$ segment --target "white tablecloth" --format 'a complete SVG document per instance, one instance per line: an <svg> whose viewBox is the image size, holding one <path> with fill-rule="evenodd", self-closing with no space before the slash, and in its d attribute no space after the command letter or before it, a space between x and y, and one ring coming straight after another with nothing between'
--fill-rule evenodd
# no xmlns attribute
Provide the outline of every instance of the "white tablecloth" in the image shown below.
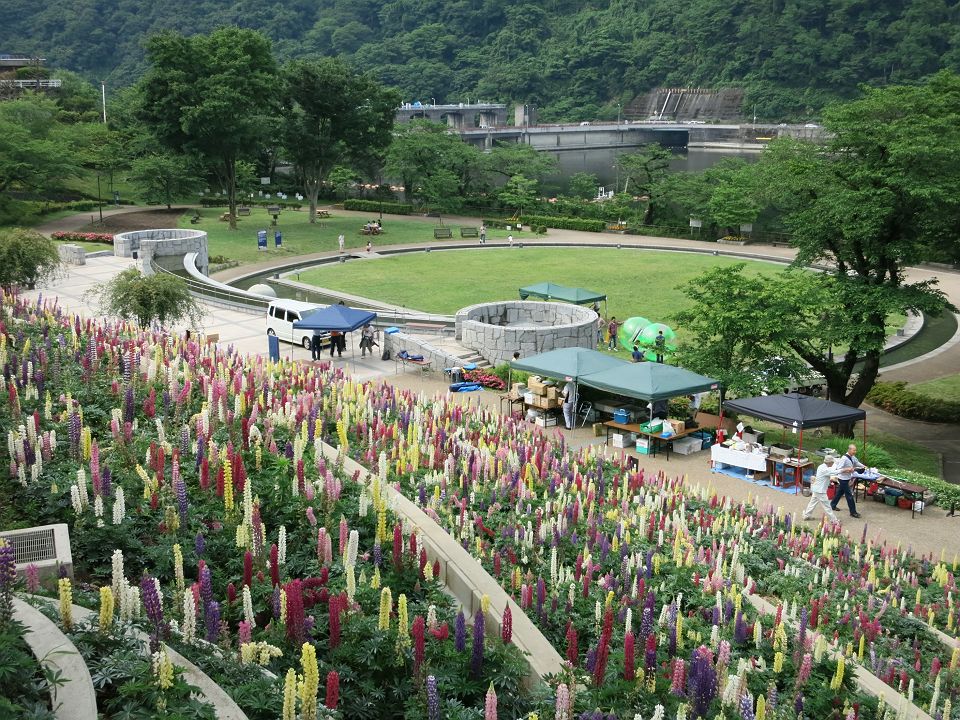
<svg viewBox="0 0 960 720"><path fill-rule="evenodd" d="M753 453L739 451L725 447L719 444L711 445L711 460L716 463L717 462L757 471L767 471L767 456Z"/></svg>

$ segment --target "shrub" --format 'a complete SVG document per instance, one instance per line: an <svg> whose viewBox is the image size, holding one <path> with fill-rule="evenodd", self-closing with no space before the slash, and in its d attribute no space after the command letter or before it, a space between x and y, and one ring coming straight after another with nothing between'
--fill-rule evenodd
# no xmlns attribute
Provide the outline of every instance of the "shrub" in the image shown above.
<svg viewBox="0 0 960 720"><path fill-rule="evenodd" d="M0 238L0 285L5 287L14 286L22 286L32 289L38 283L55 276L61 271L61 262L58 247L54 242L33 230L20 228L4 229Z"/></svg>
<svg viewBox="0 0 960 720"><path fill-rule="evenodd" d="M493 389L502 390L505 388L505 381L495 374L492 374L486 370L477 369L464 372L465 380L478 383L485 387Z"/></svg>
<svg viewBox="0 0 960 720"><path fill-rule="evenodd" d="M72 232L53 232L50 237L54 240L65 242L87 242L102 243L112 245L114 241L114 235L107 233L94 233Z"/></svg>
<svg viewBox="0 0 960 720"><path fill-rule="evenodd" d="M413 206L409 204L389 202L383 202L371 200L355 199L348 199L343 202L343 206L345 210L373 212L383 212L391 214L405 215L409 215L413 213Z"/></svg>
<svg viewBox="0 0 960 720"><path fill-rule="evenodd" d="M960 402L932 397L918 393L909 389L905 382L878 382L866 397L869 402L886 411L905 418L931 422L956 423L960 422Z"/></svg>
<svg viewBox="0 0 960 720"><path fill-rule="evenodd" d="M836 436L828 436L822 440L822 446L831 448L836 451L838 455L844 454L850 444L856 444L859 450L858 457L871 467L884 468L893 468L898 467L897 463L886 449L881 446L867 441L865 450L859 441L848 437Z"/></svg>
<svg viewBox="0 0 960 720"><path fill-rule="evenodd" d="M606 223L602 220L597 220L557 216L540 216L532 215L530 216L525 216L521 219L525 224L534 225L540 225L551 228L596 232L602 232L606 227Z"/></svg>
<svg viewBox="0 0 960 720"><path fill-rule="evenodd" d="M952 506L960 506L960 486L949 483L942 479L916 472L894 468L887 469L880 467L879 469L890 477L910 483L919 485L936 494L938 505L948 509Z"/></svg>

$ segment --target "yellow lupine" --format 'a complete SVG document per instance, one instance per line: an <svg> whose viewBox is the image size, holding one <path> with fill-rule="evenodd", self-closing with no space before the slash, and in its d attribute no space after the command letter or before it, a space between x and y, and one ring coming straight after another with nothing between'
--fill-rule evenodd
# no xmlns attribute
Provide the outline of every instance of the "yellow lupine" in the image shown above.
<svg viewBox="0 0 960 720"><path fill-rule="evenodd" d="M293 668L289 668L287 672L284 684L284 700L283 705L282 720L296 720L296 710L297 688L296 674Z"/></svg>
<svg viewBox="0 0 960 720"><path fill-rule="evenodd" d="M72 629L72 592L71 581L67 578L61 578L58 583L59 599L59 607L63 626L68 631Z"/></svg>
<svg viewBox="0 0 960 720"><path fill-rule="evenodd" d="M110 586L104 586L100 588L100 603L99 628L101 632L108 632L112 626L114 607L114 600L112 590Z"/></svg>
<svg viewBox="0 0 960 720"><path fill-rule="evenodd" d="M317 720L317 694L319 686L319 670L314 646L306 641L302 646L301 662L303 673L303 680L300 686L301 716L303 720Z"/></svg>
<svg viewBox="0 0 960 720"><path fill-rule="evenodd" d="M392 607L392 596L389 586L385 586L381 591L380 602L378 626L379 630L389 630L390 624L390 614Z"/></svg>

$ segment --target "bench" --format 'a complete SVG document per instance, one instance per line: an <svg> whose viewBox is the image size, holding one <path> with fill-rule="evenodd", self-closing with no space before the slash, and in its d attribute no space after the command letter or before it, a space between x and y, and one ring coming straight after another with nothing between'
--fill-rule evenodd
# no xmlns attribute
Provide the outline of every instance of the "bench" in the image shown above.
<svg viewBox="0 0 960 720"><path fill-rule="evenodd" d="M462 238L473 237L479 237L479 228L475 227L460 227L460 235Z"/></svg>
<svg viewBox="0 0 960 720"><path fill-rule="evenodd" d="M331 217L329 211L321 209L316 210L316 216L319 218L329 218Z"/></svg>
<svg viewBox="0 0 960 720"><path fill-rule="evenodd" d="M237 207L237 216L250 216L252 210L248 207Z"/></svg>
<svg viewBox="0 0 960 720"><path fill-rule="evenodd" d="M434 228L433 233L435 239L449 239L453 237L452 229L447 228Z"/></svg>
<svg viewBox="0 0 960 720"><path fill-rule="evenodd" d="M220 215L219 220L225 222L230 222L232 218L231 214L228 212Z"/></svg>
<svg viewBox="0 0 960 720"><path fill-rule="evenodd" d="M408 366L411 366L420 368L421 372L426 372L430 370L432 361L427 359L417 360L406 357L400 357L399 355L395 355L395 374L397 371L397 363L402 364L405 373Z"/></svg>
<svg viewBox="0 0 960 720"><path fill-rule="evenodd" d="M201 218L199 214L200 213L197 213L192 216L190 220L191 224L197 224L200 222Z"/></svg>

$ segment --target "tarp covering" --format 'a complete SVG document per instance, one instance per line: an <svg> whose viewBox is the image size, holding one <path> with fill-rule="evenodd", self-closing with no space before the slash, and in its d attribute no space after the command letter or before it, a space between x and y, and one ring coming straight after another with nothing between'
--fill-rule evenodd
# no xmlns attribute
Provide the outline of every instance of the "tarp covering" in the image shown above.
<svg viewBox="0 0 960 720"><path fill-rule="evenodd" d="M813 428L840 423L851 423L865 418L865 410L797 393L781 394L726 401L723 406L724 411L730 411L772 421L785 426L804 428Z"/></svg>
<svg viewBox="0 0 960 720"><path fill-rule="evenodd" d="M578 347L558 349L512 362L513 369L557 379L562 379L568 376L580 381L584 376L612 367L617 367L629 364L611 356L591 349Z"/></svg>
<svg viewBox="0 0 960 720"><path fill-rule="evenodd" d="M548 300L557 300L580 305L590 304L606 300L606 295L582 288L572 288L549 282L544 282L527 286L518 289L521 300L525 300L529 297L536 297Z"/></svg>
<svg viewBox="0 0 960 720"><path fill-rule="evenodd" d="M344 305L330 305L330 306L316 310L304 316L301 320L294 322L293 329L350 332L371 322L378 316L374 312L352 308Z"/></svg>
<svg viewBox="0 0 960 720"><path fill-rule="evenodd" d="M679 367L654 362L634 363L618 361L619 365L582 377L579 381L581 385L628 397L651 401L665 400L675 397L719 389L719 381Z"/></svg>

